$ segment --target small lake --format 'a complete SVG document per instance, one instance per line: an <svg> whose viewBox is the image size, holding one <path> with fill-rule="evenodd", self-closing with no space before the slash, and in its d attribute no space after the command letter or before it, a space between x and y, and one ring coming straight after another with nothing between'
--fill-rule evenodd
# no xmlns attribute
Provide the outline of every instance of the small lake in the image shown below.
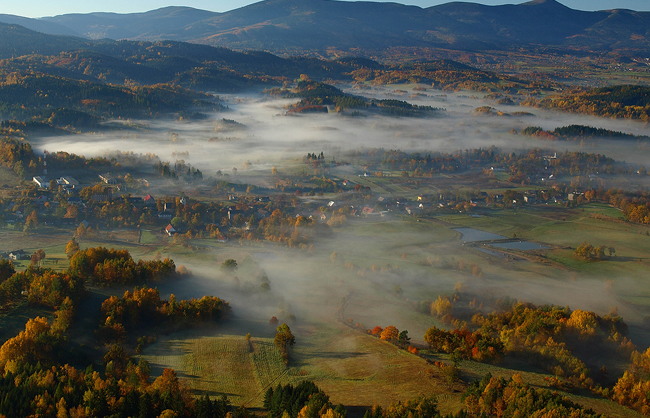
<svg viewBox="0 0 650 418"><path fill-rule="evenodd" d="M546 249L550 248L550 247L526 241L515 241L511 242L489 244L493 247L501 248L506 249L511 249L523 251L535 250Z"/></svg>
<svg viewBox="0 0 650 418"><path fill-rule="evenodd" d="M465 242L487 241L491 240L495 240L506 239L506 237L500 235L487 232L471 228L454 228L454 230L460 232L462 235L461 240Z"/></svg>

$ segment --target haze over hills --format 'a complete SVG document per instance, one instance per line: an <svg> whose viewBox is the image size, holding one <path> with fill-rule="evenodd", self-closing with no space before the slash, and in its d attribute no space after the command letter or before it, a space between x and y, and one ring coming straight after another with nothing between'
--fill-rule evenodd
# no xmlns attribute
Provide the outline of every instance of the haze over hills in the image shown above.
<svg viewBox="0 0 650 418"><path fill-rule="evenodd" d="M48 34L56 35L77 36L82 36L80 33L63 25L45 20L28 18L9 14L0 14L0 22L10 24L15 24L23 26L28 29Z"/></svg>
<svg viewBox="0 0 650 418"><path fill-rule="evenodd" d="M144 13L128 14L99 13L62 15L38 20L65 26L93 39L104 38L142 40L175 40L244 49L263 49L278 53L337 50L378 49L393 47L435 47L476 50L489 50L522 47L556 47L601 52L621 50L634 54L643 54L650 50L650 12L615 10L592 12L573 10L553 0L536 0L517 5L488 6L472 3L456 2L425 8L394 3L333 1L329 0L267 0L223 13L216 13L184 7L169 7Z"/></svg>

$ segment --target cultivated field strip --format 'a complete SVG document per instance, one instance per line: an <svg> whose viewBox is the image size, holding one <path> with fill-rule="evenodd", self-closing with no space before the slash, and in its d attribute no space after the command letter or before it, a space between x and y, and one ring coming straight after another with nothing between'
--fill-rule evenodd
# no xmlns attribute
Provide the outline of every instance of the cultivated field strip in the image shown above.
<svg viewBox="0 0 650 418"><path fill-rule="evenodd" d="M244 404L249 407L258 407L262 405L263 395L268 387L288 383L291 379L287 374L287 369L271 339L253 338L250 345L243 336L228 336L194 338L161 342L147 349L145 357L152 365L154 375L160 374L165 367L171 367L176 370L180 378L184 379L189 388L197 394L207 394L212 397L226 395L234 405Z"/></svg>

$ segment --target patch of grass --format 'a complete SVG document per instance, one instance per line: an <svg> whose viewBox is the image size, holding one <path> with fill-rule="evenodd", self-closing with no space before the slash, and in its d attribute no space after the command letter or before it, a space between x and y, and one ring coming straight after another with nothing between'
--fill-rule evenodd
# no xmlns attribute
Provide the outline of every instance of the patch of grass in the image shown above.
<svg viewBox="0 0 650 418"><path fill-rule="evenodd" d="M145 229L141 229L140 232L139 243L142 244L158 244L160 241L160 237L151 230Z"/></svg>

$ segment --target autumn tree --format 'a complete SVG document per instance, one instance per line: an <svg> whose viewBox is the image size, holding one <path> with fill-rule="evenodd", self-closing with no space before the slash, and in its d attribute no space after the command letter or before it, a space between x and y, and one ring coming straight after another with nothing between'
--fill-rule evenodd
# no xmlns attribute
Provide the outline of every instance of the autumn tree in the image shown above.
<svg viewBox="0 0 650 418"><path fill-rule="evenodd" d="M281 325L277 327L277 332L274 341L274 343L281 353L282 357L284 363L287 364L289 360L289 351L295 344L295 338L291 331L289 327L286 323L282 323Z"/></svg>
<svg viewBox="0 0 650 418"><path fill-rule="evenodd" d="M235 259L226 259L221 265L222 270L226 271L231 272L235 271L238 267L237 262Z"/></svg>
<svg viewBox="0 0 650 418"><path fill-rule="evenodd" d="M65 248L65 252L69 260L70 259L80 250L80 247L78 243L74 237L67 243L67 244Z"/></svg>
<svg viewBox="0 0 650 418"><path fill-rule="evenodd" d="M12 261L7 259L0 259L0 283L11 277L16 272Z"/></svg>
<svg viewBox="0 0 650 418"><path fill-rule="evenodd" d="M25 220L25 230L30 230L34 229L39 225L39 221L38 212L34 209L27 217Z"/></svg>
<svg viewBox="0 0 650 418"><path fill-rule="evenodd" d="M438 317L442 317L446 315L451 313L453 307L452 303L446 295L444 298L440 296L431 304L431 314Z"/></svg>
<svg viewBox="0 0 650 418"><path fill-rule="evenodd" d="M32 254L30 264L34 266L39 265L41 261L45 259L46 255L44 249L40 249L38 250Z"/></svg>
<svg viewBox="0 0 650 418"><path fill-rule="evenodd" d="M395 326L389 325L381 332L380 339L393 343L394 343L398 342L399 336L399 331Z"/></svg>

